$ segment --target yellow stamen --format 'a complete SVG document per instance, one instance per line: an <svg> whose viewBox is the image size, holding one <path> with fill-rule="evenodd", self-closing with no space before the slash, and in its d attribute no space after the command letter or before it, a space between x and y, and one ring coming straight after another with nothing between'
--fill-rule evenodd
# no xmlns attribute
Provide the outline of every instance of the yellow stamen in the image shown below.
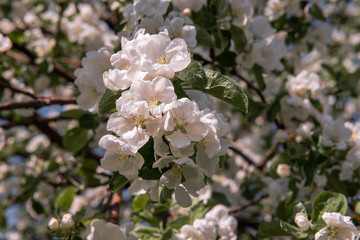
<svg viewBox="0 0 360 240"><path fill-rule="evenodd" d="M179 166L176 166L172 168L171 171L173 174L174 175L178 178L182 177L181 176L182 170Z"/></svg>
<svg viewBox="0 0 360 240"><path fill-rule="evenodd" d="M151 105L155 105L155 106L159 104L159 99L156 97L149 97L151 98L147 100L149 101L147 101L149 106Z"/></svg>
<svg viewBox="0 0 360 240"><path fill-rule="evenodd" d="M174 119L175 124L176 122L177 127L181 129L185 128L188 124L188 123L184 117L184 116L181 117L177 119Z"/></svg>
<svg viewBox="0 0 360 240"><path fill-rule="evenodd" d="M198 149L200 149L204 148L205 142L205 140L203 139L195 143L195 147Z"/></svg>
<svg viewBox="0 0 360 240"><path fill-rule="evenodd" d="M161 55L157 57L156 62L160 64L164 64L167 63L167 59L164 54L161 54Z"/></svg>
<svg viewBox="0 0 360 240"><path fill-rule="evenodd" d="M140 114L132 114L130 115L132 120L133 120L134 125L139 126L143 126L146 120L144 116Z"/></svg>
<svg viewBox="0 0 360 240"><path fill-rule="evenodd" d="M118 157L119 160L123 161L124 160L128 160L129 156L125 154L120 151L117 151Z"/></svg>
<svg viewBox="0 0 360 240"><path fill-rule="evenodd" d="M329 235L334 238L335 238L338 232L339 232L339 228L337 227L329 227L330 232L329 232L328 236Z"/></svg>
<svg viewBox="0 0 360 240"><path fill-rule="evenodd" d="M127 70L129 69L130 65L131 64L127 64L122 70L128 71Z"/></svg>

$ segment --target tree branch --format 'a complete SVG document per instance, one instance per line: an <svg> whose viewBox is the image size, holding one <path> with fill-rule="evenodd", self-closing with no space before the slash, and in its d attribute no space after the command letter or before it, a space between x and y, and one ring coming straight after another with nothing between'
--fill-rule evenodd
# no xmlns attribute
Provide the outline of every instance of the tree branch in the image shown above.
<svg viewBox="0 0 360 240"><path fill-rule="evenodd" d="M121 195L121 190L120 190L116 192L115 192L112 197L112 200L110 208L110 213L108 218L107 221L114 224L118 224L119 214L121 204L122 200Z"/></svg>
<svg viewBox="0 0 360 240"><path fill-rule="evenodd" d="M40 108L44 106L56 104L64 105L69 104L76 104L76 98L74 97L39 97L35 99L36 100L25 102L9 102L0 104L0 110L9 110L23 108L31 108L36 109Z"/></svg>
<svg viewBox="0 0 360 240"><path fill-rule="evenodd" d="M270 196L266 195L265 195L260 198L249 202L243 205L238 206L229 210L229 213L235 213L239 211L243 210L258 203L262 200Z"/></svg>
<svg viewBox="0 0 360 240"><path fill-rule="evenodd" d="M27 91L24 90L11 85L7 80L0 76L0 86L7 88L13 91L14 92L21 93L28 96L33 97L31 98L35 99L39 97L34 93Z"/></svg>

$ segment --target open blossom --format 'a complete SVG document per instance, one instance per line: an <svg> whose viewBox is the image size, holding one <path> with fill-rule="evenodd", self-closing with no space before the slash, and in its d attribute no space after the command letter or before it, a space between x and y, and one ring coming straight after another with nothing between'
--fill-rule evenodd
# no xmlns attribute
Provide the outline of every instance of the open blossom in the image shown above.
<svg viewBox="0 0 360 240"><path fill-rule="evenodd" d="M268 20L265 16L258 16L254 18L250 25L250 26L249 30L258 38L264 39L272 35L276 32L274 28L272 28Z"/></svg>
<svg viewBox="0 0 360 240"><path fill-rule="evenodd" d="M164 111L164 129L167 133L165 135L168 140L174 145L179 148L187 146L193 141L200 141L206 135L208 130L205 124L200 121L200 112L196 103L191 101L186 98L182 98L171 103L165 106Z"/></svg>
<svg viewBox="0 0 360 240"><path fill-rule="evenodd" d="M315 240L330 240L334 239L343 240L350 240L355 239L355 237L359 235L359 232L352 222L350 217L346 216L343 216L339 213L335 213L337 212L332 213L324 212L322 216L322 217L325 222L327 226L318 231L315 235Z"/></svg>
<svg viewBox="0 0 360 240"><path fill-rule="evenodd" d="M138 171L142 166L144 164L144 160L142 156L138 153L134 153L129 149L127 144L120 139L112 135L109 134L102 137L98 145L106 150L105 155L103 159L101 159L101 165L104 169L116 172L118 172L130 180L138 176Z"/></svg>
<svg viewBox="0 0 360 240"><path fill-rule="evenodd" d="M102 77L102 73L110 68L110 56L113 52L111 48L107 47L103 47L97 51L93 51L87 52L86 56L82 60L82 68L76 70L74 73L76 77L75 83L78 87L81 93L79 97L78 95L77 101L80 107L86 110L96 113L98 112L98 106L102 96L106 89L103 82Z"/></svg>
<svg viewBox="0 0 360 240"><path fill-rule="evenodd" d="M284 43L280 38L276 37L269 37L263 40L259 40L254 43L251 55L253 62L263 67L266 72L269 72L273 70L279 70L279 71L283 70L283 65L280 61L286 53L286 47Z"/></svg>
<svg viewBox="0 0 360 240"><path fill-rule="evenodd" d="M241 27L246 25L249 21L249 20L252 16L253 11L253 7L251 1L252 0L232 0L230 1L232 10L231 14L233 18L233 24L236 26Z"/></svg>
<svg viewBox="0 0 360 240"><path fill-rule="evenodd" d="M87 240L101 240L105 239L110 240L127 240L126 235L124 231L119 226L112 223L106 222L103 220L96 219L91 222L91 231L89 235L87 236Z"/></svg>
<svg viewBox="0 0 360 240"><path fill-rule="evenodd" d="M305 70L303 70L296 76L289 75L291 76L289 76L285 86L286 88L292 96L299 96L303 97L306 93L308 91L310 91L312 97L316 97L320 89L320 84L319 77L316 73L312 73Z"/></svg>
<svg viewBox="0 0 360 240"><path fill-rule="evenodd" d="M321 143L325 146L329 147L336 146L337 149L342 150L346 148L347 147L346 140L347 142L350 138L352 133L350 129L349 129L344 126L344 122L342 119L338 119L334 121L332 120L325 122L325 124L323 130L323 134L321 137Z"/></svg>
<svg viewBox="0 0 360 240"><path fill-rule="evenodd" d="M4 35L0 33L0 52L4 52L7 51L12 48L12 43L10 39L6 36L4 36Z"/></svg>

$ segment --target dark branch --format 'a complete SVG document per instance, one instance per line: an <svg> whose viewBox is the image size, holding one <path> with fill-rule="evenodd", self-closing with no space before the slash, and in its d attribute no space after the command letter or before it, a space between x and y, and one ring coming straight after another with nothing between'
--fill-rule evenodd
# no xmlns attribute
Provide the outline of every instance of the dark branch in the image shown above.
<svg viewBox="0 0 360 240"><path fill-rule="evenodd" d="M56 104L64 105L69 104L76 104L76 98L74 97L40 97L33 101L23 102L9 102L0 104L0 110L9 110L23 108L31 108L36 109L40 108L44 106Z"/></svg>

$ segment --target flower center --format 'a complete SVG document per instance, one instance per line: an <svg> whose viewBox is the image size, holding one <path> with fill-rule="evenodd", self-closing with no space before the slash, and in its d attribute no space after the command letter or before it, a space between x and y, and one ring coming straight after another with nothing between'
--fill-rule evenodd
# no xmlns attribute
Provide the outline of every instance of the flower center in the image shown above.
<svg viewBox="0 0 360 240"><path fill-rule="evenodd" d="M148 104L149 106L154 105L155 105L155 106L159 104L159 99L156 97L150 97L148 100Z"/></svg>
<svg viewBox="0 0 360 240"><path fill-rule="evenodd" d="M339 232L339 228L337 227L329 227L329 234L328 235L334 238L335 238L338 232Z"/></svg>
<svg viewBox="0 0 360 240"><path fill-rule="evenodd" d="M138 126L142 126L140 127L145 128L144 124L146 120L144 116L140 114L131 114L130 116L134 124L134 125Z"/></svg>
<svg viewBox="0 0 360 240"><path fill-rule="evenodd" d="M127 64L122 70L128 71L127 70L129 69L130 65L131 64Z"/></svg>
<svg viewBox="0 0 360 240"><path fill-rule="evenodd" d="M184 117L183 115L182 117L178 118L174 118L174 122L176 125L177 129L180 129L182 132L186 130L184 129L188 124L188 123Z"/></svg>
<svg viewBox="0 0 360 240"><path fill-rule="evenodd" d="M160 64L164 64L167 63L167 59L164 54L161 54L161 55L157 57L156 62Z"/></svg>
<svg viewBox="0 0 360 240"><path fill-rule="evenodd" d="M178 178L182 177L181 176L182 170L179 166L176 166L171 169L172 174Z"/></svg>
<svg viewBox="0 0 360 240"><path fill-rule="evenodd" d="M205 142L205 140L203 139L197 142L195 142L195 146L197 149L201 149L204 148Z"/></svg>
<svg viewBox="0 0 360 240"><path fill-rule="evenodd" d="M119 161L120 160L121 161L128 160L129 156L125 154L120 151L117 151Z"/></svg>

